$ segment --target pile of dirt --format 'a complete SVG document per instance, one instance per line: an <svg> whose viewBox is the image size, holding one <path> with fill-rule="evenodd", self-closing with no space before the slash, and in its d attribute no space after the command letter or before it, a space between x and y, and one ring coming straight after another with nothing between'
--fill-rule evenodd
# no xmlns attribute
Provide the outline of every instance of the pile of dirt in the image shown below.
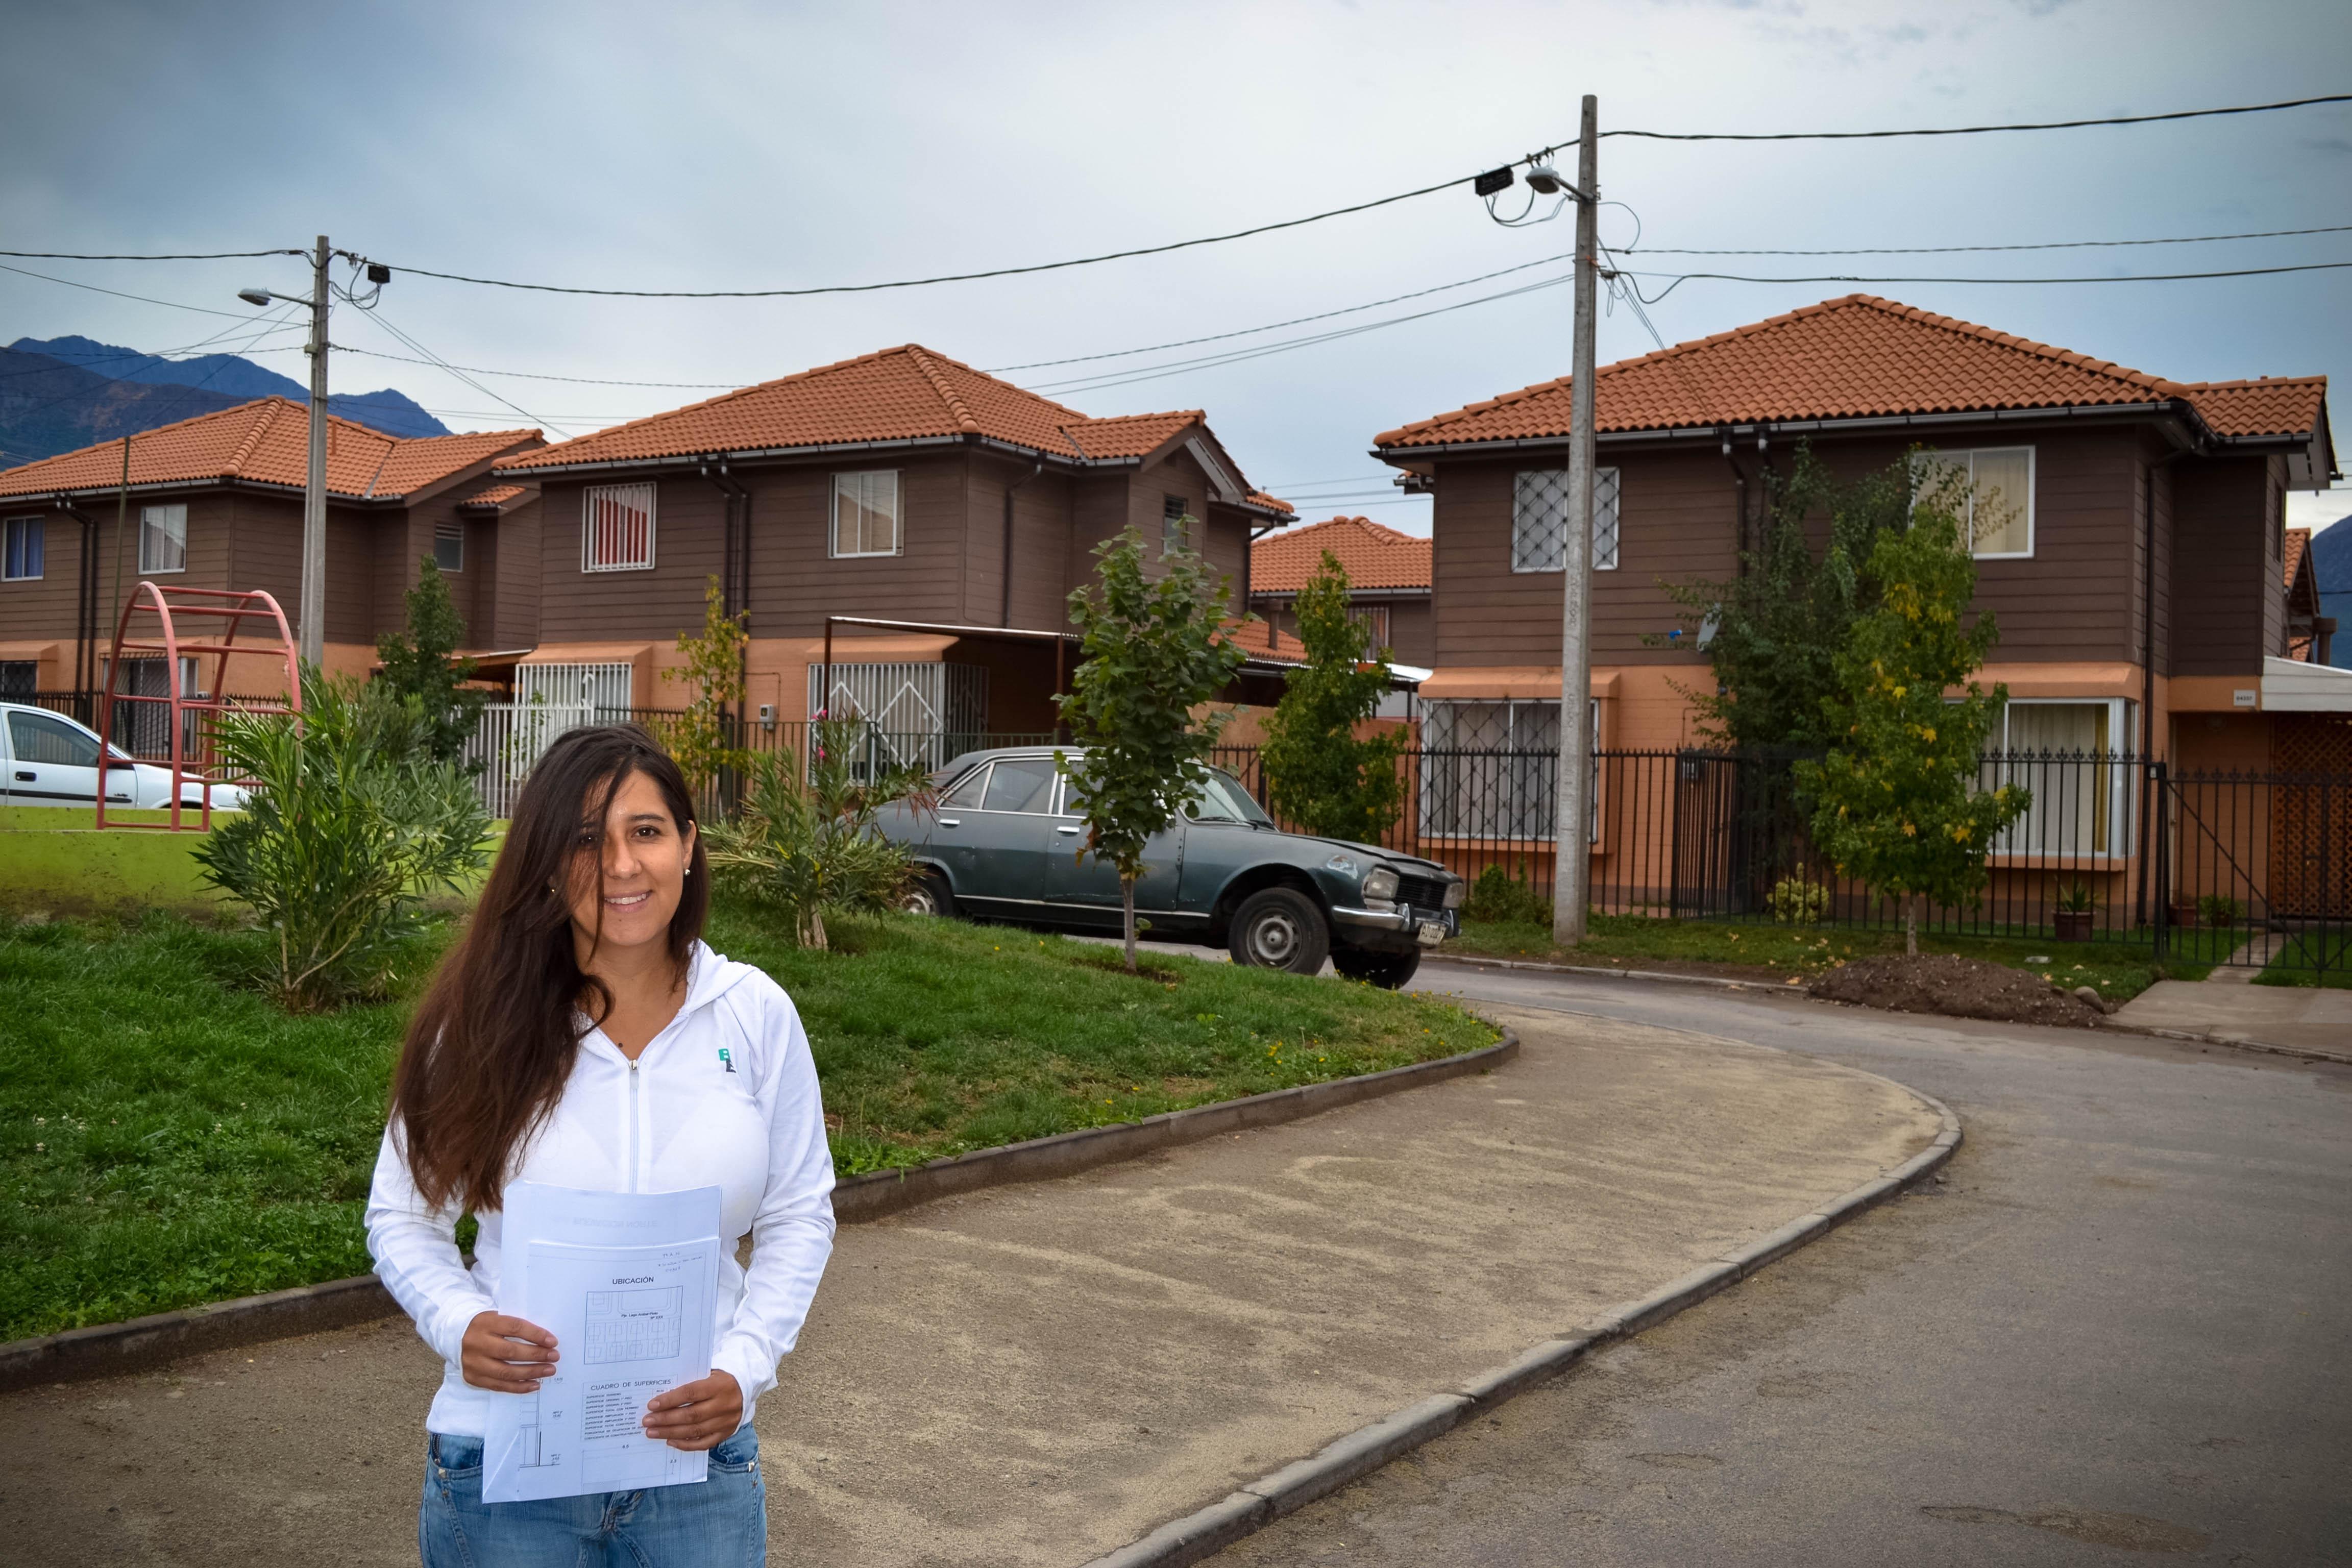
<svg viewBox="0 0 2352 1568"><path fill-rule="evenodd" d="M1953 954L1860 958L1828 972L1811 984L1810 994L1828 1000L1889 1010L2067 1026L2093 1026L2104 1015L2101 1007L2031 973L1990 962Z"/></svg>

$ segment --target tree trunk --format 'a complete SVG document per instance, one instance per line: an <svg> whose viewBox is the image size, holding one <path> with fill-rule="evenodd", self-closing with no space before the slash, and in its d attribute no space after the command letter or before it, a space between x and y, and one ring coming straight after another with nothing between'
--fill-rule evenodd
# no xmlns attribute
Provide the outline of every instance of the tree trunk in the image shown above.
<svg viewBox="0 0 2352 1568"><path fill-rule="evenodd" d="M820 909L813 905L805 912L802 931L802 946L806 949L824 950L828 949L828 942Z"/></svg>
<svg viewBox="0 0 2352 1568"><path fill-rule="evenodd" d="M1137 973L1137 922L1135 904L1135 879L1130 875L1122 874L1120 879L1124 918L1125 968L1129 973Z"/></svg>
<svg viewBox="0 0 2352 1568"><path fill-rule="evenodd" d="M1918 952L1916 935L1917 908L1918 893L1909 893L1905 896L1906 928L1906 956L1916 956Z"/></svg>

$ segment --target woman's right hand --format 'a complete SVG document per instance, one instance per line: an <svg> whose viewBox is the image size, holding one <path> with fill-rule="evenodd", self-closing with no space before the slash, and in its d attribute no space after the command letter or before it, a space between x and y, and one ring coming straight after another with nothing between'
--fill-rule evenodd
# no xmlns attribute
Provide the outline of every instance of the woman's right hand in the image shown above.
<svg viewBox="0 0 2352 1568"><path fill-rule="evenodd" d="M507 1394L531 1394L538 1390L541 1379L552 1375L559 1358L553 1335L523 1319L485 1310L471 1320L461 1341L461 1373L467 1385Z"/></svg>

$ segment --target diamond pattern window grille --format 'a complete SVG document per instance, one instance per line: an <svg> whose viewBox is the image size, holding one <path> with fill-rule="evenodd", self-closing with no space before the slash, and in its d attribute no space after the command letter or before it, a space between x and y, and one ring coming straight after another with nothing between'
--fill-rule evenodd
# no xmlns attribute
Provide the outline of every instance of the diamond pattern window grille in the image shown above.
<svg viewBox="0 0 2352 1568"><path fill-rule="evenodd" d="M1564 571L1566 521L1569 509L1569 479L1567 469L1523 470L1515 476L1512 539L1512 572L1520 574ZM1595 472L1592 563L1593 570L1614 570L1618 564L1620 496L1619 470L1604 467Z"/></svg>

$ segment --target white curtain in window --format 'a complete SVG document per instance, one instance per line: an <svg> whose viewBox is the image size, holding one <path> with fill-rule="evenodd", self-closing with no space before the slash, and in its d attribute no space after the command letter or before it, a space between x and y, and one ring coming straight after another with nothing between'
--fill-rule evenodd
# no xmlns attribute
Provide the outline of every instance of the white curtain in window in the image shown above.
<svg viewBox="0 0 2352 1568"><path fill-rule="evenodd" d="M139 570L143 574L178 573L186 570L186 507L184 502L142 507L142 514Z"/></svg>
<svg viewBox="0 0 2352 1568"><path fill-rule="evenodd" d="M1973 551L1979 555L2023 555L2031 553L2030 510L2032 496L2032 449L2021 447L1979 450L1970 454L1975 493L1971 509Z"/></svg>
<svg viewBox="0 0 2352 1568"><path fill-rule="evenodd" d="M894 554L900 551L898 522L898 474L893 469L835 475L834 551L835 556Z"/></svg>
<svg viewBox="0 0 2352 1568"><path fill-rule="evenodd" d="M583 494L583 571L651 569L655 560L656 486L648 483L587 488Z"/></svg>

